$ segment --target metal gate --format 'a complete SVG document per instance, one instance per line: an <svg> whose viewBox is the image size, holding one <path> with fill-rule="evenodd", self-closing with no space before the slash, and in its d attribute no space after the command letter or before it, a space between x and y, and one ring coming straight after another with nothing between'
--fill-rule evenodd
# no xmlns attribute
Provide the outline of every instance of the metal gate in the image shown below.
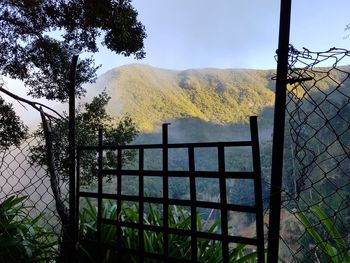
<svg viewBox="0 0 350 263"><path fill-rule="evenodd" d="M250 118L250 128L251 140L247 141L214 142L204 143L178 143L174 144L168 143L168 124L162 124L162 144L115 146L105 146L102 131L99 132L98 146L77 146L77 195L76 214L79 215L79 200L83 197L93 199L97 204L96 233L96 239L92 241L96 249L111 249L121 257L125 254L137 256L137 261L142 262L146 259L167 262L199 262L198 256L198 240L203 239L213 240L222 244L222 262L230 262L230 254L234 244L246 244L256 247L256 256L259 262L264 262L265 251L264 246L263 209L260 163L257 118L255 116ZM97 192L90 192L82 191L79 185L80 169L80 159L84 151L95 151L97 160ZM240 205L232 203L227 200L227 179L253 180L255 201L253 205ZM253 171L247 172L234 172L225 170L225 150L229 147L251 147ZM256 221L256 236L252 238L230 235L228 224L228 215L235 212L243 212L255 215ZM197 209L209 209L216 209L220 212L221 228L218 234L198 231ZM196 178L214 178L219 180L219 202L197 200ZM217 161L218 167L217 171L197 171L195 163L195 151L199 148L215 148L217 152ZM189 208L190 224L190 229L173 229L168 220L170 206L179 206L185 206ZM169 237L174 234L188 238L190 242L190 259L173 258L170 254ZM169 177L187 178L189 181L190 195L187 200L174 198L169 196ZM184 171L173 171L169 169L169 149L185 149L188 157L188 169ZM163 206L161 226L144 223L145 203L158 204ZM162 179L163 197L146 197L144 191L144 181L147 176L156 176ZM144 164L144 152L149 149L157 149L162 151L162 170L146 170ZM151 231L162 236L162 241L165 249L159 253L151 253L145 249L144 239L145 231ZM126 222L121 218L122 202L137 202L138 222ZM128 195L122 193L122 177L133 176L138 178L138 195ZM138 155L138 169L125 169L122 165L123 152L128 150L136 151ZM102 228L107 225L114 225L116 229L116 241L115 246L106 245L102 239ZM136 230L138 237L134 248L123 247L122 236L123 229ZM104 218L102 214L103 202L107 199L116 201L117 218ZM104 193L103 178L107 175L117 178L116 194ZM103 167L103 156L105 151L116 151L116 168ZM83 239L77 234L79 243L84 243ZM79 232L79 222L77 222L77 232Z"/></svg>

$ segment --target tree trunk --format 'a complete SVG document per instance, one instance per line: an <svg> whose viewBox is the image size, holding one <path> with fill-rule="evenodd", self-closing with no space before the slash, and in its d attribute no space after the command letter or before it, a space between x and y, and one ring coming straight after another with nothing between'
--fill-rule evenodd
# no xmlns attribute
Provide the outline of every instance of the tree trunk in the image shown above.
<svg viewBox="0 0 350 263"><path fill-rule="evenodd" d="M59 262L75 262L75 248L74 250L75 245L73 240L72 231L71 232L72 226L70 220L68 207L64 204L62 196L59 181L60 183L59 177L56 171L54 163L53 144L51 129L48 123L44 113L42 109L40 109L41 116L44 133L46 144L46 154L48 170L50 177L50 183L52 192L55 200L56 206L57 211L62 224L62 238L60 241L60 249Z"/></svg>

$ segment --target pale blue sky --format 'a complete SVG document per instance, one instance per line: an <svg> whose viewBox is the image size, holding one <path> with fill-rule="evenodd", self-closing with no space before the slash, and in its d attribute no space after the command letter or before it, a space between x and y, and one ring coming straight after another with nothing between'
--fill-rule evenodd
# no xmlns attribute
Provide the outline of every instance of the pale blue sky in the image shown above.
<svg viewBox="0 0 350 263"><path fill-rule="evenodd" d="M132 63L143 63L158 67L174 69L201 68L205 67L226 68L249 68L268 69L277 67L274 58L278 43L279 12L280 0L144 0L133 0L133 4L139 13L139 18L145 26L148 36L145 42L146 58L140 61L115 55L103 48L95 56L97 64L102 64L99 74L117 66ZM350 23L350 0L292 0L291 43L298 48L306 47L316 51L323 51L335 46L350 49L350 39L343 39L346 34L344 30L346 23Z"/></svg>
<svg viewBox="0 0 350 263"><path fill-rule="evenodd" d="M103 64L97 74L101 74L112 68L131 63L142 63L158 67L173 69L181 69L211 67L220 68L248 68L271 69L276 68L274 57L278 44L279 10L280 0L133 0L134 5L139 13L139 18L146 27L148 37L145 42L146 59L139 61L114 54L103 48L95 56L97 64ZM350 38L344 39L345 34L344 28L350 21L350 0L293 0L291 31L291 43L298 48L306 47L316 51L323 51L335 46L350 49ZM26 96L26 89L17 89L24 85L20 81L4 78L10 90L14 91L19 95ZM20 115L29 119L36 119L36 123L39 116L33 114L14 102ZM61 103L49 103L54 107L62 107ZM46 103L45 99L39 101Z"/></svg>

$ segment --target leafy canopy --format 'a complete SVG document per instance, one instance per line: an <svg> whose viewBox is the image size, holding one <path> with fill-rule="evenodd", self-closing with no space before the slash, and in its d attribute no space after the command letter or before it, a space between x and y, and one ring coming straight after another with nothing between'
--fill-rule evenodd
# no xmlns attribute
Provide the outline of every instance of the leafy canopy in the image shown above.
<svg viewBox="0 0 350 263"><path fill-rule="evenodd" d="M0 97L0 151L4 151L8 149L11 145L19 146L22 140L26 138L27 134L27 128L19 118L14 111L11 104L7 103Z"/></svg>
<svg viewBox="0 0 350 263"><path fill-rule="evenodd" d="M0 5L0 74L24 81L25 85L30 88L29 94L35 97L44 97L51 100L66 101L68 96L67 90L69 66L73 54L77 53L90 52L94 53L98 51L97 41L100 37L104 38L102 44L115 53L129 56L133 54L138 59L143 58L145 54L143 41L146 36L144 27L137 19L137 12L133 7L130 0L1 0ZM93 58L84 58L78 63L76 82L77 86L76 94L81 96L84 92L81 83L90 82L95 79L97 68L94 64Z"/></svg>
<svg viewBox="0 0 350 263"><path fill-rule="evenodd" d="M98 142L98 133L99 129L103 129L103 145L124 145L131 142L137 136L138 132L134 123L129 116L125 116L118 121L114 120L106 111L106 107L110 98L104 91L103 93L93 99L91 103L85 103L83 107L76 112L76 141L77 145L85 145L96 146ZM54 163L56 171L63 180L68 180L69 159L68 150L68 118L64 118L51 123L54 158ZM97 151L82 151L80 156L81 176L80 184L84 185L88 185L92 183L97 171ZM41 128L35 132L35 136L38 138L39 144L31 147L30 160L32 164L43 166L48 164L46 153L46 146L44 132ZM104 164L110 166L116 165L116 155L112 152L107 152L104 158ZM131 162L134 158L134 152L123 154L123 162Z"/></svg>

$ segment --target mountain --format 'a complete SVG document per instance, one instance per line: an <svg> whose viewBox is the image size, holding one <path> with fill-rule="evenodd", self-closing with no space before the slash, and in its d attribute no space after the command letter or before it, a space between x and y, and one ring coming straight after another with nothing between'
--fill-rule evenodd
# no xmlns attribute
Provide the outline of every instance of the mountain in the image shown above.
<svg viewBox="0 0 350 263"><path fill-rule="evenodd" d="M141 132L154 132L158 124L166 121L191 118L223 125L238 123L244 124L248 122L248 117L252 115L260 115L265 108L273 106L274 100L274 81L270 81L275 71L269 70L235 69L192 69L180 71L162 69L140 64L132 64L113 69L100 76L92 88L101 91L105 89L111 97L108 110L114 115L127 113L131 115Z"/></svg>

